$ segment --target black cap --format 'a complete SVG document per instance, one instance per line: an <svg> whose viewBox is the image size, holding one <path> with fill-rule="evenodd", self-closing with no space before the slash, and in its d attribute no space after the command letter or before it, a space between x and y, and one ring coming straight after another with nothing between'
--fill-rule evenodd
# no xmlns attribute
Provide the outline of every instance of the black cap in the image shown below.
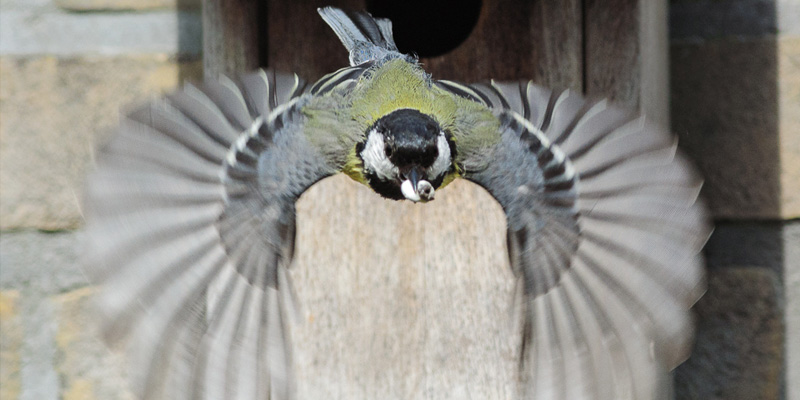
<svg viewBox="0 0 800 400"><path fill-rule="evenodd" d="M439 125L433 118L414 109L400 109L384 116L375 123L374 127L384 136L385 152L390 161L401 169L417 166L424 168L430 167L435 161L438 155L437 140L441 129Z"/></svg>

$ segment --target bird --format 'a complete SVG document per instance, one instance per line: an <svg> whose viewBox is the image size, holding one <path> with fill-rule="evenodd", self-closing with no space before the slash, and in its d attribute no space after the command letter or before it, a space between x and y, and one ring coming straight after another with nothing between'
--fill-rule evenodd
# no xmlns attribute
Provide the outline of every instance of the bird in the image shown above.
<svg viewBox="0 0 800 400"><path fill-rule="evenodd" d="M456 179L466 179L484 188L501 206L506 216L508 258L515 278L521 313L520 398L530 399L653 399L655 382L690 356L693 330L690 308L705 292L702 249L712 229L700 194L703 181L668 131L638 114L601 99L589 99L573 91L553 91L528 81L465 83L434 79L414 56L399 51L393 38L391 20L328 6L317 10L348 51L350 65L310 83L293 74L262 69L233 80L224 76L184 87L127 112L114 135L98 151L95 170L88 176L84 204L87 235L86 270L99 289L95 300L102 338L111 345L129 347L133 393L143 399L289 399L295 397L287 321L292 292L288 271L295 251L296 200L310 187L327 176L343 173L386 199L427 203Z"/></svg>

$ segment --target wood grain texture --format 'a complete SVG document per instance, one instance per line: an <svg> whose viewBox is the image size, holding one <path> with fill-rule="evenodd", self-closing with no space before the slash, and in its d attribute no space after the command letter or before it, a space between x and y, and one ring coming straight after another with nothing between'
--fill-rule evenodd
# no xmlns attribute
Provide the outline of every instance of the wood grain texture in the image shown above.
<svg viewBox="0 0 800 400"><path fill-rule="evenodd" d="M639 106L639 86L641 79L640 68L640 46L639 39L640 25L638 0L610 0L606 1L588 0L585 2L586 76L586 93L605 96L634 108Z"/></svg>
<svg viewBox="0 0 800 400"><path fill-rule="evenodd" d="M666 0L643 1L639 0L588 0L584 2L585 34L585 85L584 89L587 94L610 98L626 106L639 109L649 117L662 124L667 125L669 121L668 96L667 29Z"/></svg>
<svg viewBox="0 0 800 400"><path fill-rule="evenodd" d="M483 4L477 23L472 33L465 42L451 52L441 56L421 60L427 69L435 78L469 82L474 81L482 81L490 79L506 80L532 76L534 71L532 60L533 56L533 39L531 33L531 15L533 4L528 2L509 0L486 0Z"/></svg>
<svg viewBox="0 0 800 400"><path fill-rule="evenodd" d="M262 17L264 8L262 2L253 0L203 0L203 47L204 73L206 77L216 77L222 75L234 76L238 73L253 70L263 65L263 26Z"/></svg>
<svg viewBox="0 0 800 400"><path fill-rule="evenodd" d="M529 78L544 86L556 89L571 89L582 92L584 88L583 77L584 62L583 57L583 21L581 0L540 0L533 3L534 7L530 16L532 43L532 56L530 61L534 67L533 75Z"/></svg>
<svg viewBox="0 0 800 400"><path fill-rule="evenodd" d="M469 38L455 50L442 56L422 60L426 68L434 77L467 82L483 81L488 79L503 80L529 79L546 86L582 90L582 42L581 9L579 0L556 1L552 0L525 1L503 0L486 0L483 5L478 22Z"/></svg>
<svg viewBox="0 0 800 400"><path fill-rule="evenodd" d="M482 188L461 180L438 192L436 201L423 205L385 200L340 174L321 182L305 194L298 205L298 242L296 263L293 270L298 296L303 304L301 323L293 326L299 399L447 399L466 398L515 399L517 335L510 312L513 284L505 252L505 221L500 207Z"/></svg>
<svg viewBox="0 0 800 400"><path fill-rule="evenodd" d="M323 21L317 12L317 8L331 5L345 9L362 10L366 7L363 0L326 1L322 0L307 0L289 1L271 0L265 1L267 5L268 53L267 63L269 67L281 71L291 71L310 81L314 81L326 74L348 65L348 54L334 33Z"/></svg>
<svg viewBox="0 0 800 400"><path fill-rule="evenodd" d="M505 219L501 208L482 188L462 180L439 192L433 203L419 205L383 200L366 188L340 176L323 181L306 193L298 204L298 254L294 268L295 285L303 305L303 322L294 327L299 397L344 399L473 398L514 399L519 338L511 313L513 280L507 261L505 245ZM421 60L434 77L466 81L531 78L543 83L581 88L580 8L557 8L554 2L530 3L500 0L486 1L473 34L458 48L445 56ZM311 80L346 64L346 52L312 11L319 3L298 5L275 1L270 3L270 67L298 71ZM355 0L336 6L360 8ZM296 35L299 24L305 28L305 35Z"/></svg>
<svg viewBox="0 0 800 400"><path fill-rule="evenodd" d="M640 19L642 26L639 37L641 45L640 66L641 76L639 92L640 102L640 110L645 114L664 126L671 126L670 120L669 95L669 54L668 19L668 4L666 0L656 0L640 3Z"/></svg>
<svg viewBox="0 0 800 400"><path fill-rule="evenodd" d="M359 399L468 398L514 399L515 395L518 336L511 313L513 280L507 261L505 246L505 218L499 206L482 188L467 182L457 182L439 192L435 201L425 205L385 200L342 175L319 182L298 203L297 256L293 270L298 296L303 305L302 322L293 326L299 398ZM328 3L318 2L293 3L274 1L269 5L270 25L269 66L279 69L296 71L311 80L346 65L348 55L326 25L317 17L315 8ZM447 56L423 61L435 77L472 80L497 76L526 76L531 70L527 62L497 64L490 56L497 44L510 44L505 51L513 54L520 46L499 35L467 41L461 54L485 54L473 60ZM512 13L513 3L506 1L502 12L519 17L518 26L527 26L528 16ZM357 9L363 8L363 2L349 1L334 5ZM487 2L483 11L499 12ZM303 26L304 34L297 34L298 26Z"/></svg>
<svg viewBox="0 0 800 400"><path fill-rule="evenodd" d="M315 185L299 199L297 250L292 274L300 303L299 322L292 326L299 399L463 399L470 398L515 399L519 336L511 310L513 283L505 248L505 218L499 206L482 187L460 180L438 192L436 200L427 204L388 201L343 176L331 177ZM446 55L421 60L435 78L467 81L532 79L543 85L584 90L583 11L579 0L560 1L485 0L475 29L465 43ZM327 1L307 0L293 2L266 0L267 67L296 72L309 81L347 65L347 53L316 12L317 7L328 5L363 10L364 0ZM617 90L614 84L595 85L593 90ZM236 53L206 53L208 57L236 57ZM630 57L628 49L609 49L609 58L618 52ZM639 89L629 89L628 98L635 99ZM244 63L225 61L225 65L241 67ZM623 72L632 75L636 62ZM597 68L597 75L611 67Z"/></svg>

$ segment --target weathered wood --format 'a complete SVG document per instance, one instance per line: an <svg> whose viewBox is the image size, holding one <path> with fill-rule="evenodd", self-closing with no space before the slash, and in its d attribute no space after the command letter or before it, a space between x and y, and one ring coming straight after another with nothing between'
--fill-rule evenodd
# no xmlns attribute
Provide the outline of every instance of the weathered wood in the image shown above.
<svg viewBox="0 0 800 400"><path fill-rule="evenodd" d="M531 13L532 47L533 54L530 62L534 65L533 74L529 78L545 86L557 89L564 89L569 88L580 92L584 90L583 73L584 64L583 55L583 26L582 5L580 0L538 0Z"/></svg>
<svg viewBox="0 0 800 400"><path fill-rule="evenodd" d="M461 46L449 53L441 56L422 60L426 68L434 77L471 82L489 80L532 80L544 86L561 89L569 88L580 91L583 87L582 9L580 0L540 0L531 2L508 0L484 1L477 25L471 35Z"/></svg>
<svg viewBox="0 0 800 400"><path fill-rule="evenodd" d="M204 74L208 77L215 77L221 74L234 76L238 73L253 70L263 65L263 22L264 7L263 2L256 0L203 0L203 54Z"/></svg>
<svg viewBox="0 0 800 400"><path fill-rule="evenodd" d="M585 5L585 93L610 98L624 105L641 110L649 117L667 126L669 121L668 96L668 65L666 1L616 0L603 1L595 0L586 0Z"/></svg>
<svg viewBox="0 0 800 400"><path fill-rule="evenodd" d="M317 8L331 5L346 9L361 10L366 8L363 0L330 1L322 0L280 1L265 1L268 6L266 25L268 30L268 66L277 70L295 72L306 80L313 81L326 74L348 65L348 55L344 48L328 26L322 21L317 12Z"/></svg>
<svg viewBox="0 0 800 400"><path fill-rule="evenodd" d="M643 113L666 127L670 127L669 64L668 5L666 0L645 1L640 4L640 60L639 73L641 74L639 94L640 100L640 109Z"/></svg>
<svg viewBox="0 0 800 400"><path fill-rule="evenodd" d="M513 284L505 249L505 218L499 206L482 188L461 180L438 192L435 202L423 205L383 200L366 188L341 175L317 183L299 200L297 251L292 274L302 308L299 323L292 326L299 398L353 399L464 398L514 399L519 336L510 312ZM475 30L463 44L446 55L421 60L434 77L466 81L531 79L548 86L584 90L583 12L580 0L558 1L485 0ZM364 0L329 1L311 0L292 2L268 0L266 16L268 67L295 72L310 81L347 64L347 53L315 11L324 4L363 10Z"/></svg>
<svg viewBox="0 0 800 400"><path fill-rule="evenodd" d="M302 323L293 326L299 398L370 399L444 398L474 396L482 398L513 398L515 383L515 350L518 336L511 327L510 307L512 282L505 255L505 223L501 209L482 188L460 181L437 194L437 201L424 205L387 201L345 177L337 176L319 183L303 196L298 205L297 256L293 272L298 295L304 306ZM310 80L346 65L348 54L314 10L323 3L300 4L272 1L269 10L270 51L269 65L278 69L297 71ZM455 70L463 63L456 59L439 64ZM363 9L362 2L352 1L336 6ZM488 58L472 65L484 68L495 64ZM486 43L479 50L489 53ZM463 73L453 78L471 78ZM444 76L433 68L435 76Z"/></svg>
<svg viewBox="0 0 800 400"><path fill-rule="evenodd" d="M476 26L469 38L456 49L451 52L441 56L422 60L426 68L434 77L467 82L489 80L487 79L508 80L533 76L534 66L530 61L533 57L531 27L531 12L534 8L533 3L510 0L486 0L483 4Z"/></svg>
<svg viewBox="0 0 800 400"><path fill-rule="evenodd" d="M636 69L639 67L639 24L640 26L638 0L614 0L606 1L588 0L585 4L586 54L586 93L602 95L633 107L638 107L639 103L638 90L641 76Z"/></svg>
<svg viewBox="0 0 800 400"><path fill-rule="evenodd" d="M667 25L666 0L585 0L584 5L584 92L590 95L609 98L623 106L637 109L649 118L664 126L669 127ZM658 399L673 399L671 374L666 370L661 373L663 379L657 392Z"/></svg>
<svg viewBox="0 0 800 400"><path fill-rule="evenodd" d="M437 193L436 201L423 205L383 200L366 188L340 176L318 183L298 203L298 243L294 275L297 291L304 306L303 323L293 326L299 397L347 399L468 398L510 399L515 397L518 335L510 312L513 284L505 250L505 218L498 204L480 187L462 180ZM576 0L566 9L558 8L553 1L530 3L506 0L485 1L475 31L459 48L446 55L421 60L434 77L468 81L492 79L537 79L540 83L582 88L580 9ZM272 1L269 10L269 66L298 72L311 80L347 64L346 53L325 24L315 15L317 4ZM360 9L358 0L335 5ZM565 66L556 71L550 66Z"/></svg>
<svg viewBox="0 0 800 400"><path fill-rule="evenodd" d="M513 283L505 251L505 222L500 207L483 189L464 181L456 182L438 193L435 202L423 205L383 200L366 188L340 175L316 184L298 203L298 246L293 275L299 297L304 305L302 322L293 326L299 398L357 399L468 398L514 399L517 336L510 313Z"/></svg>

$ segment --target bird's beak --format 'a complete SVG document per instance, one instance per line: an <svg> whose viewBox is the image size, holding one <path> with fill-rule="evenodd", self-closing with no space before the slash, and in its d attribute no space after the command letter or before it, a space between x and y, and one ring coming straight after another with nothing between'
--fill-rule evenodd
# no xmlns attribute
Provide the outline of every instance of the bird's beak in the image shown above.
<svg viewBox="0 0 800 400"><path fill-rule="evenodd" d="M434 199L434 189L430 183L426 180L419 180L420 175L418 167L412 167L410 171L405 176L406 179L401 183L401 191L406 198L414 202L426 202Z"/></svg>

